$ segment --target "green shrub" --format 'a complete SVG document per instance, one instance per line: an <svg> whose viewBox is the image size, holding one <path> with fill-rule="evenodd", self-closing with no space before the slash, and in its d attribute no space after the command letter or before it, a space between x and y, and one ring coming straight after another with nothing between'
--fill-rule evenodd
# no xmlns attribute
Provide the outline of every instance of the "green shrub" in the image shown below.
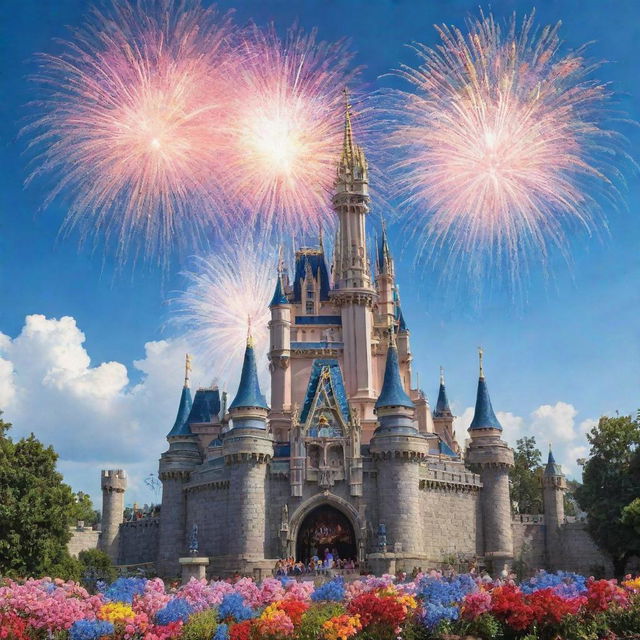
<svg viewBox="0 0 640 640"><path fill-rule="evenodd" d="M117 572L109 556L101 550L95 549L80 551L78 558L81 568L82 581L85 587L91 591L95 591L97 581L102 581L108 583L113 582L117 576Z"/></svg>
<svg viewBox="0 0 640 640"><path fill-rule="evenodd" d="M183 628L181 638L181 640L211 640L217 628L217 613L215 609L208 609L203 611L193 614Z"/></svg>
<svg viewBox="0 0 640 640"><path fill-rule="evenodd" d="M324 603L326 604L313 605L304 613L297 636L298 640L319 640L323 638L323 633L322 624L331 618L344 614L346 610L342 604L338 603Z"/></svg>
<svg viewBox="0 0 640 640"><path fill-rule="evenodd" d="M48 575L52 578L59 578L66 580L81 581L83 567L79 560L67 553L64 553L57 562L49 567Z"/></svg>

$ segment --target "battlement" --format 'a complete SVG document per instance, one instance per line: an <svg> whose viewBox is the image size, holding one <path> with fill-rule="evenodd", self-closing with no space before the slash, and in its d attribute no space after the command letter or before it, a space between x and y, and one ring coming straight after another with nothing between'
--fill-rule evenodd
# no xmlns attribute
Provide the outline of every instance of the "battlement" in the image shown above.
<svg viewBox="0 0 640 640"><path fill-rule="evenodd" d="M110 470L101 470L101 487L103 491L114 492L124 492L127 487L127 475L125 471L121 469L116 470L112 469Z"/></svg>

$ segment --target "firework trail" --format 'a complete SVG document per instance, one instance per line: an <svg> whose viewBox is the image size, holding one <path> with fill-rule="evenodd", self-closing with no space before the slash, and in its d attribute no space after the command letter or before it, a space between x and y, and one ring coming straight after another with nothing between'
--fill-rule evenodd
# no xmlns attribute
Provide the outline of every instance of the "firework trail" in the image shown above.
<svg viewBox="0 0 640 640"><path fill-rule="evenodd" d="M324 222L332 222L330 198L343 137L344 107L343 90L353 79L357 71L348 71L352 56L344 43L317 42L315 30L306 35L296 28L290 29L284 41L278 37L273 26L263 31L254 26L247 31L242 44L243 56L238 80L231 135L232 159L226 179L232 190L232 198L238 201L259 228L289 233L293 230L299 233L314 231Z"/></svg>
<svg viewBox="0 0 640 640"><path fill-rule="evenodd" d="M443 250L449 266L466 260L470 272L478 275L490 267L507 267L514 281L533 254L544 261L550 245L564 249L566 230L582 226L590 231L598 221L599 197L615 201L618 194L609 178L616 175L618 136L601 125L606 117L610 93L606 86L590 78L596 66L585 59L584 48L564 55L560 53L559 24L538 30L531 15L518 26L515 15L503 29L490 14L468 24L468 33L444 26L437 29L443 43L435 48L415 45L422 63L416 68L404 67L397 73L414 85L414 92L396 92L392 112L396 120L390 146L404 155L394 168L405 195L420 254Z"/></svg>
<svg viewBox="0 0 640 640"><path fill-rule="evenodd" d="M227 242L216 250L216 254L194 259L192 270L184 272L188 287L175 298L175 321L186 328L191 341L199 346L203 356L220 378L223 384L230 385L237 383L242 364L247 335L249 318L259 364L259 373L266 371L266 356L269 346L269 329L270 313L269 304L274 292L277 274L277 251L265 244L245 238ZM228 391L234 391L234 386L228 386Z"/></svg>
<svg viewBox="0 0 640 640"><path fill-rule="evenodd" d="M228 115L229 71L234 65L234 55L227 43L232 30L229 17L201 7L195 1L145 0L129 3L116 1L104 12L94 9L81 28L73 32L71 40L62 42L60 55L39 55L39 71L34 78L47 96L34 104L39 115L23 130L32 137L29 146L34 155L31 180L40 174L51 174L54 184L45 206L59 195L70 202L66 227L78 226L87 235L100 231L116 242L118 255L122 258L135 239L146 254L166 249L173 240L197 239L209 221L210 211L225 211L217 178L222 140Z"/></svg>

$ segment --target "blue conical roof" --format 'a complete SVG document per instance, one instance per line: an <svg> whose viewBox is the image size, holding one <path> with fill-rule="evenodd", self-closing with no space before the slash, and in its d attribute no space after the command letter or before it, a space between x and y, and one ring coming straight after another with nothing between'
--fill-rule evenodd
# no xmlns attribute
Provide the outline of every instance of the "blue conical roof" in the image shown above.
<svg viewBox="0 0 640 640"><path fill-rule="evenodd" d="M269 306L272 307L276 306L289 304L288 300L284 293L282 285L282 279L280 274L278 274L275 290L274 289L274 294Z"/></svg>
<svg viewBox="0 0 640 640"><path fill-rule="evenodd" d="M441 417L447 415L451 415L451 411L449 405L448 399L444 382L440 382L439 391L435 410L434 415L437 417Z"/></svg>
<svg viewBox="0 0 640 640"><path fill-rule="evenodd" d="M248 340L245 352L240 382L237 393L233 401L229 407L229 410L244 407L258 407L268 409L268 406L259 386L256 363L255 353L252 341Z"/></svg>
<svg viewBox="0 0 640 640"><path fill-rule="evenodd" d="M387 273L391 266L391 255L387 240L386 231L383 226L382 234L378 245L377 258L377 263L378 273L382 274Z"/></svg>
<svg viewBox="0 0 640 640"><path fill-rule="evenodd" d="M494 429L502 431L502 427L499 422L493 410L488 390L484 376L481 375L478 382L477 394L474 417L468 430L483 429Z"/></svg>
<svg viewBox="0 0 640 640"><path fill-rule="evenodd" d="M383 385L380 395L375 405L375 408L398 406L410 408L414 408L414 404L405 391L400 376L397 347L392 343L388 347L386 362Z"/></svg>
<svg viewBox="0 0 640 640"><path fill-rule="evenodd" d="M192 399L189 387L185 384L182 390L178 411L175 422L167 437L184 436L189 436L193 435L189 426L188 419L192 406Z"/></svg>
<svg viewBox="0 0 640 640"><path fill-rule="evenodd" d="M551 448L549 448L549 452L548 459L545 469L544 474L547 475L563 475L560 465L556 463L555 459L552 452Z"/></svg>

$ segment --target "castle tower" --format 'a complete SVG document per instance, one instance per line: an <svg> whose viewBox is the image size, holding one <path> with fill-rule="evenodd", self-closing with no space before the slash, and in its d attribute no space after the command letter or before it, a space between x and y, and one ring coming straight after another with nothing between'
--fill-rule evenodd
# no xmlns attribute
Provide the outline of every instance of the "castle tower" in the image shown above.
<svg viewBox="0 0 640 640"><path fill-rule="evenodd" d="M339 220L334 259L334 289L330 297L341 310L342 330L344 349L344 372L347 391L352 402L365 420L373 420L374 393L371 342L373 323L372 307L376 293L372 285L366 241L365 220L369 211L368 176L367 162L363 150L354 142L351 124L351 107L347 96L343 150L338 164L333 207Z"/></svg>
<svg viewBox="0 0 640 640"><path fill-rule="evenodd" d="M166 576L180 576L180 566L177 559L186 553L186 506L185 485L189 481L192 470L202 462L197 436L192 433L188 421L188 417L192 407L192 399L189 386L190 358L187 354L185 364L185 378L176 419L172 428L167 437L169 449L161 455L159 467L159 476L162 483L162 508L160 514L160 525L157 569L160 574Z"/></svg>
<svg viewBox="0 0 640 640"><path fill-rule="evenodd" d="M393 292L395 310L394 311L397 327L397 344L400 367L401 378L405 389L410 390L412 377L412 357L410 345L410 332L406 323L402 312L398 290L396 285ZM419 418L419 422L424 422L427 418L427 414L422 407L417 404ZM417 400L421 404L423 399L421 398Z"/></svg>
<svg viewBox="0 0 640 640"><path fill-rule="evenodd" d="M382 234L377 246L376 259L376 288L378 295L378 303L377 301L379 321L390 329L398 320L396 312L394 281L394 265L387 239L386 230L383 224Z"/></svg>
<svg viewBox="0 0 640 640"><path fill-rule="evenodd" d="M467 465L481 477L482 484L481 499L485 560L493 566L493 570L501 570L504 563L510 562L513 557L512 522L509 482L509 470L514 464L513 450L501 439L502 428L492 407L483 369L483 351L479 350L480 371L474 417L468 431L471 438L465 457Z"/></svg>
<svg viewBox="0 0 640 640"><path fill-rule="evenodd" d="M435 410L433 413L433 419L435 431L453 450L456 445L454 436L453 425L454 417L450 408L446 390L444 375L444 370L441 366L440 375L440 380L439 391Z"/></svg>
<svg viewBox="0 0 640 640"><path fill-rule="evenodd" d="M230 497L227 516L228 522L233 523L233 532L229 535L228 554L235 570L239 570L243 573L267 570L265 563L266 513L266 492L268 465L273 456L273 440L267 429L266 420L269 408L259 386L253 340L249 335L245 352L241 378L236 396L228 409L234 426L223 435L223 455L229 472L230 486Z"/></svg>
<svg viewBox="0 0 640 640"><path fill-rule="evenodd" d="M545 527L545 541L548 566L553 569L558 569L562 568L563 551L561 541L561 527L565 522L564 503L564 495L567 489L566 480L560 465L556 463L550 446L548 460L542 477Z"/></svg>
<svg viewBox="0 0 640 640"><path fill-rule="evenodd" d="M119 526L123 522L124 502L124 496L127 486L127 478L125 470L102 470L101 475L102 503L102 510L101 531L99 539L99 549L108 554L114 564L119 562Z"/></svg>
<svg viewBox="0 0 640 640"><path fill-rule="evenodd" d="M278 277L273 297L270 304L271 320L269 324L270 334L270 346L269 355L271 378L271 408L270 425L276 441L285 441L288 436L287 431L290 419L291 403L290 337L291 331L291 306L284 292L282 269L278 268Z"/></svg>
<svg viewBox="0 0 640 640"><path fill-rule="evenodd" d="M383 387L375 406L378 424L370 444L370 450L377 469L378 485L379 524L385 524L388 541L392 548L401 547L402 554L410 554L402 561L411 564L411 554L416 558L422 551L422 539L420 532L419 462L428 454L428 441L414 426L414 404L405 391L400 376L398 352L393 333L391 331L386 360ZM403 567L396 563L396 568Z"/></svg>

